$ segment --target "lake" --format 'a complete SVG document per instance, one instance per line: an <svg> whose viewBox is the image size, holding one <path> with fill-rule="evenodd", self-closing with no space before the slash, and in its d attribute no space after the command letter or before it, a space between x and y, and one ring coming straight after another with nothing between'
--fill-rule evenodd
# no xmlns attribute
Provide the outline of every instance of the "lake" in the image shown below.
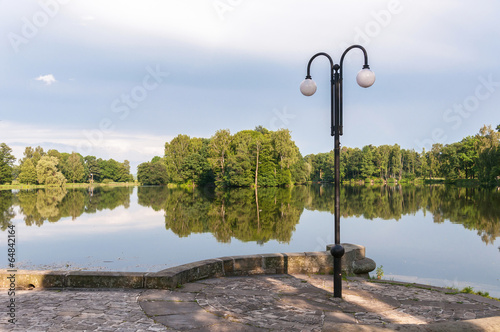
<svg viewBox="0 0 500 332"><path fill-rule="evenodd" d="M215 257L264 253L318 251L333 242L333 185L313 185L288 188L234 189L223 191L204 189L170 189L166 187L98 187L91 189L51 189L0 191L0 251L5 254L0 267L7 268L7 227L14 224L16 233L16 269L24 269L130 271L156 271L172 266ZM367 256L383 267L384 279L389 279L463 288L467 285L500 298L500 192L496 189L460 188L441 186L343 186L341 193L341 241L365 246Z"/></svg>

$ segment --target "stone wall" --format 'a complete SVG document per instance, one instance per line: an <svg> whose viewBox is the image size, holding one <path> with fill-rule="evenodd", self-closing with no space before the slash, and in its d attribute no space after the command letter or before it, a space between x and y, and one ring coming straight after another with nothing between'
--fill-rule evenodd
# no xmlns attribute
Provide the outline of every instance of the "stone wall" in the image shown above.
<svg viewBox="0 0 500 332"><path fill-rule="evenodd" d="M186 283L207 278L250 275L255 274L306 274L310 273L329 274L333 272L333 258L329 252L330 246L326 246L328 251L316 252L266 254L239 256L231 256L205 260L178 266L152 273L132 272L67 271L40 271L20 270L16 272L15 277L17 288L119 288L138 288L171 289ZM376 266L374 261L365 257L365 248L359 245L343 244L346 253L342 258L343 274L368 277L368 273L374 270ZM0 288L10 288L9 276L12 274L6 270L0 270Z"/></svg>

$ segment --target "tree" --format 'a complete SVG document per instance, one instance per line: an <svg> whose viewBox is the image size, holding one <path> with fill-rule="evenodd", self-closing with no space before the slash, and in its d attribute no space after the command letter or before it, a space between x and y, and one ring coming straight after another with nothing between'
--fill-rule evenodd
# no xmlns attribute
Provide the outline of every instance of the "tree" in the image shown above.
<svg viewBox="0 0 500 332"><path fill-rule="evenodd" d="M255 178L255 164L253 160L252 154L250 151L250 146L254 136L258 135L257 131L245 130L237 133L233 136L230 147L230 152L226 162L226 184L230 186L235 186L239 187L246 186L251 186Z"/></svg>
<svg viewBox="0 0 500 332"><path fill-rule="evenodd" d="M372 146L370 145L368 146L364 146L362 150L362 157L360 170L361 172L361 176L363 179L370 178L373 174L375 171L375 166L373 162Z"/></svg>
<svg viewBox="0 0 500 332"><path fill-rule="evenodd" d="M57 158L49 156L43 156L38 162L36 167L37 173L37 179L40 184L55 186L63 186L67 181L63 174L59 170L58 172L57 166L58 162Z"/></svg>
<svg viewBox="0 0 500 332"><path fill-rule="evenodd" d="M500 175L500 132L496 131L496 132L489 126L484 125L480 130L479 134L476 135L477 141L477 147L479 154L476 167L479 179L482 183L489 184L493 184L495 180L497 180Z"/></svg>
<svg viewBox="0 0 500 332"><path fill-rule="evenodd" d="M92 181L100 182L101 175L101 171L96 157L94 156L86 156L82 159L84 159L84 165L86 170L86 174L85 176L89 181L94 180Z"/></svg>
<svg viewBox="0 0 500 332"><path fill-rule="evenodd" d="M392 148L390 154L390 171L391 177L397 177L400 181L402 177L402 171L403 167L402 162L402 156L399 144L395 144Z"/></svg>
<svg viewBox="0 0 500 332"><path fill-rule="evenodd" d="M224 180L225 172L225 164L232 138L229 129L225 129L216 131L215 135L211 137L209 147L209 154L211 158L214 168L214 172L216 177L216 181L218 184L222 184Z"/></svg>
<svg viewBox="0 0 500 332"><path fill-rule="evenodd" d="M116 180L118 182L126 182L133 181L133 177L130 173L130 164L128 160L124 160L123 164L122 162L119 168L119 174Z"/></svg>
<svg viewBox="0 0 500 332"><path fill-rule="evenodd" d="M425 150L423 147L422 152L419 156L420 162L419 176L421 176L425 178L425 175L428 174L429 167L428 165L427 156Z"/></svg>
<svg viewBox="0 0 500 332"><path fill-rule="evenodd" d="M169 177L169 181L176 183L182 183L183 180L181 176L182 165L191 152L190 147L190 137L186 135L182 135L178 134L170 143L165 143L165 161Z"/></svg>
<svg viewBox="0 0 500 332"><path fill-rule="evenodd" d="M278 185L288 185L292 184L292 176L290 170L291 166L298 162L299 157L300 153L291 138L290 130L286 129L281 129L271 133L271 137L277 157L279 168L277 175Z"/></svg>
<svg viewBox="0 0 500 332"><path fill-rule="evenodd" d="M21 183L28 184L33 184L37 182L37 172L35 167L31 159L28 159L22 163L20 167L20 173L18 178Z"/></svg>
<svg viewBox="0 0 500 332"><path fill-rule="evenodd" d="M4 143L0 143L0 184L9 183L12 181L12 177L13 165L15 158L12 154L12 149Z"/></svg>
<svg viewBox="0 0 500 332"><path fill-rule="evenodd" d="M163 162L159 161L160 162L153 162L149 162L143 163L138 166L137 175L137 180L144 185L165 185L168 181L168 175L166 167Z"/></svg>
<svg viewBox="0 0 500 332"><path fill-rule="evenodd" d="M121 175L123 165L117 161L113 159L105 160L99 159L98 162L101 172L101 181L108 179L114 182L119 182L121 178L122 173Z"/></svg>
<svg viewBox="0 0 500 332"><path fill-rule="evenodd" d="M34 166L36 167L38 162L41 158L42 157L46 155L46 153L44 152L42 147L39 146L34 149L31 147L26 147L24 153L24 157L21 161L21 165L25 160L30 159L32 160Z"/></svg>
<svg viewBox="0 0 500 332"><path fill-rule="evenodd" d="M76 152L72 152L72 154L68 157L67 162L67 178L68 180L74 182L72 183L83 181L85 176L85 172L84 167L82 161L83 158L77 153Z"/></svg>
<svg viewBox="0 0 500 332"><path fill-rule="evenodd" d="M254 153L256 169L255 170L255 177L254 186L273 187L278 185L277 178L277 165L274 158L275 152L272 143L271 138L269 134L265 135L258 132L251 145L251 149ZM289 182L291 180L285 180Z"/></svg>

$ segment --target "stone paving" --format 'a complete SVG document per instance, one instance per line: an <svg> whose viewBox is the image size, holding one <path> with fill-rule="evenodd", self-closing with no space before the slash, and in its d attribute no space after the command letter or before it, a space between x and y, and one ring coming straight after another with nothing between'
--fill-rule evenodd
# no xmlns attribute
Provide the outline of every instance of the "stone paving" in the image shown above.
<svg viewBox="0 0 500 332"><path fill-rule="evenodd" d="M16 324L10 324L5 309L0 321L0 331L213 331L391 331L500 331L500 302L469 294L449 294L449 290L426 286L368 282L363 280L353 279L343 283L343 299L332 298L332 275L260 275L247 277L231 277L208 279L186 284L174 290L99 290L77 289L16 291ZM8 304L9 298L4 289L0 294L0 303Z"/></svg>
<svg viewBox="0 0 500 332"><path fill-rule="evenodd" d="M9 323L6 310L1 310L0 325L0 331L116 331L168 331L166 327L160 323L156 323L143 312L137 301L143 290L115 290L69 289L57 290L52 289L48 290L21 290L15 292L16 316L15 324ZM6 308L9 301L7 290L3 288L0 295L1 308Z"/></svg>

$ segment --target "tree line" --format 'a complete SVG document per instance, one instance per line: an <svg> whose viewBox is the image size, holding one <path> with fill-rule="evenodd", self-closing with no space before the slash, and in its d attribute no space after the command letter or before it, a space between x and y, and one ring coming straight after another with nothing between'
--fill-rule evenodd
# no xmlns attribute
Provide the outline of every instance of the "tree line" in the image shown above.
<svg viewBox="0 0 500 332"><path fill-rule="evenodd" d="M14 165L16 159L12 154L12 149L4 143L0 143L0 184L10 184L14 179L23 184L37 184L53 186L62 186L68 182L76 183L89 182L124 182L133 181L133 177L130 173L130 166L129 161L119 162L112 159L106 160L92 156L84 156L75 152L70 153L60 152L54 149L46 151L41 147L25 147L24 156L19 161L19 165Z"/></svg>
<svg viewBox="0 0 500 332"><path fill-rule="evenodd" d="M164 157L154 157L151 161L140 164L137 169L137 178L143 185L158 185L172 183L190 186L213 185L220 187L264 187L287 186L309 182L332 182L334 178L334 152L311 154L303 157L287 129L272 131L259 126L252 130L244 130L232 135L228 129L219 130L210 138L194 138L181 134L165 144ZM498 183L500 176L500 124L495 130L485 124L475 136L467 136L459 142L444 145L440 143L433 144L431 150L418 152L412 149L402 149L398 144L377 146L369 145L359 148L342 147L340 165L340 174L343 181L361 180L366 181L412 181L416 179L430 179L443 178L449 181L465 179L474 179L483 184L489 185ZM53 149L46 152L40 147L27 147L19 165L13 165L16 160L6 143L0 143L0 184L9 183L16 180L24 184L40 184L61 186L68 182L127 182L132 180L129 161L119 162L112 159L106 160L92 156L83 156L77 153L61 153Z"/></svg>
<svg viewBox="0 0 500 332"><path fill-rule="evenodd" d="M144 184L161 184L170 183L196 185L214 184L221 187L266 187L285 186L293 184L306 182L308 172L306 163L294 141L292 141L290 132L286 129L270 131L260 126L252 130L244 130L232 135L228 129L218 130L210 139L200 138L193 138L181 134L165 144L165 153L163 158L156 157L150 162L143 163L138 166L137 179Z"/></svg>
<svg viewBox="0 0 500 332"><path fill-rule="evenodd" d="M163 157L156 157L151 161L139 165L137 176L139 181L144 184L162 184L171 183L191 185L213 184L225 187L263 187L284 186L309 182L332 182L334 178L334 152L311 154L303 157L291 137L290 132L286 129L270 131L260 126L252 130L245 130L232 135L229 130L219 130L210 138L193 138L181 134L165 144L165 153ZM347 181L355 180L372 181L412 181L416 179L430 179L443 178L449 181L464 179L475 179L484 184L495 184L500 176L500 125L494 130L485 124L475 136L467 136L459 142L444 145L440 143L433 144L431 150L418 152L412 149L402 149L398 144L377 146L369 145L359 148L342 147L340 169L341 179Z"/></svg>

